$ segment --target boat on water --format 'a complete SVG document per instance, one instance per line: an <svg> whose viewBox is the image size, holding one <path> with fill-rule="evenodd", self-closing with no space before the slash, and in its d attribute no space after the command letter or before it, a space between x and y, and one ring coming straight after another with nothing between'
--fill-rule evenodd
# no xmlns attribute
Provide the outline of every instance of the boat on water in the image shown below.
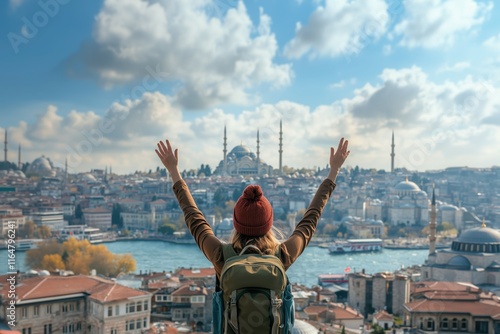
<svg viewBox="0 0 500 334"><path fill-rule="evenodd" d="M359 253L357 252L372 252L381 251L383 248L383 239L373 238L371 239L351 239L339 241L336 241L329 246L329 253L332 254Z"/></svg>
<svg viewBox="0 0 500 334"><path fill-rule="evenodd" d="M15 246L16 251L27 251L33 249L37 249L38 247L38 243L43 242L43 239L19 239L17 240L16 241Z"/></svg>
<svg viewBox="0 0 500 334"><path fill-rule="evenodd" d="M319 275L318 276L318 284L321 286L325 286L333 284L338 285L342 285L348 283L348 276L345 274L321 274Z"/></svg>
<svg viewBox="0 0 500 334"><path fill-rule="evenodd" d="M92 244L103 243L105 238L103 233L100 229L86 226L87 225L74 225L70 226L67 226L61 230L59 234L61 241L65 241L72 237L78 240L88 240Z"/></svg>

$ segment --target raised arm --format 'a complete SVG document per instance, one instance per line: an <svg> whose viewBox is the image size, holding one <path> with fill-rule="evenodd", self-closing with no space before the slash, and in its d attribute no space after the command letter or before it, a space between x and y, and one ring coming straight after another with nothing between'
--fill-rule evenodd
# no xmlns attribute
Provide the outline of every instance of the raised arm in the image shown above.
<svg viewBox="0 0 500 334"><path fill-rule="evenodd" d="M185 182L183 181L178 169L178 149L173 150L169 141L167 139L164 143L160 141L157 145L156 152L163 164L171 175L174 184L173 189L180 207L184 214L184 218L187 226L199 247L210 262L214 264L216 271L220 272L221 268L220 264L222 261L221 242L214 234L202 213L198 208Z"/></svg>
<svg viewBox="0 0 500 334"><path fill-rule="evenodd" d="M158 142L157 147L158 147L155 151L162 162L170 174L172 178L174 185L178 181L182 179L178 169L178 149L172 150L171 144L167 139L164 144L162 141Z"/></svg>
<svg viewBox="0 0 500 334"><path fill-rule="evenodd" d="M302 253L312 237L316 229L319 218L332 193L336 186L335 181L340 169L350 152L348 149L348 141L341 138L336 151L332 146L330 152L330 170L328 176L321 184L303 217L296 227L292 234L281 246L283 263L287 269L298 257Z"/></svg>

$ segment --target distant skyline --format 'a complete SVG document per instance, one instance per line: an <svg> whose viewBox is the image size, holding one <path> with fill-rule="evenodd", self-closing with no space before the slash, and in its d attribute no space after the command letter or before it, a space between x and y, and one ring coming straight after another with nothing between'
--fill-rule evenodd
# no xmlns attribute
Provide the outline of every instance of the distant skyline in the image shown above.
<svg viewBox="0 0 500 334"><path fill-rule="evenodd" d="M22 160L27 163L44 154L61 168L67 156L71 173L110 166L119 174L155 169L161 164L154 152L158 140L168 138L180 150L180 169L195 169L206 163L214 169L222 158L223 129L227 126L228 151L241 143L256 151L256 132L260 132L260 155L265 162L278 169L279 121L283 121L283 165L298 168L326 167L330 148L343 136L350 140L351 154L346 165L391 170L391 135L395 133L395 167L421 171L457 166L488 167L500 164L500 10L493 1L457 0L312 0L252 0L241 2L234 0L98 0L85 2L66 0L11 0L0 3L0 25L3 37L0 43L0 102L2 150L5 128L9 134L9 161L17 164L17 146L22 145Z"/></svg>

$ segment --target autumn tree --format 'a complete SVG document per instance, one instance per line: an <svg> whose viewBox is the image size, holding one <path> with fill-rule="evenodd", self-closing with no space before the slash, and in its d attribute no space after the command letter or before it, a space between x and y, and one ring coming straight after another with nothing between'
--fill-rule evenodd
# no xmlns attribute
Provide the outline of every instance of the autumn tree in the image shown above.
<svg viewBox="0 0 500 334"><path fill-rule="evenodd" d="M57 254L46 254L42 259L41 266L46 270L51 271L55 271L56 269L63 270L65 269L65 265L61 257L61 255Z"/></svg>
<svg viewBox="0 0 500 334"><path fill-rule="evenodd" d="M76 274L89 274L91 269L95 269L97 273L107 276L112 276L122 272L127 273L135 271L136 267L136 263L132 256L128 254L122 255L114 255L103 245L93 245L87 240L78 240L74 238L70 238L61 245L55 241L47 241L41 244L38 249L28 251L26 258L26 263L30 268L37 269L44 269L48 270L63 269L69 270Z"/></svg>
<svg viewBox="0 0 500 334"><path fill-rule="evenodd" d="M26 252L25 262L27 267L35 269L44 269L41 265L44 256L48 254L62 254L63 250L62 244L59 243L55 240L49 240L39 244L37 249L32 249Z"/></svg>
<svg viewBox="0 0 500 334"><path fill-rule="evenodd" d="M18 233L21 237L26 238L33 238L35 233L36 226L34 222L30 221L27 221L23 226L19 228L19 232Z"/></svg>
<svg viewBox="0 0 500 334"><path fill-rule="evenodd" d="M121 273L125 273L134 272L136 269L136 262L134 258L133 258L131 254L118 254L114 256L114 276L116 276Z"/></svg>
<svg viewBox="0 0 500 334"><path fill-rule="evenodd" d="M52 234L49 227L45 225L41 225L43 226L39 226L36 230L36 234L37 234L39 238L46 239L50 238L52 235Z"/></svg>

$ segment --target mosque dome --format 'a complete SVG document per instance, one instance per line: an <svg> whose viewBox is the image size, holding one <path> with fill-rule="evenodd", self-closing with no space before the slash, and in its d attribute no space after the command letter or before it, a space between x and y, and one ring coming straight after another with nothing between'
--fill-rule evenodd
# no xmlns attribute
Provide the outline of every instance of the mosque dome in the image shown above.
<svg viewBox="0 0 500 334"><path fill-rule="evenodd" d="M458 251L478 253L500 253L500 232L494 229L483 226L481 227L473 228L465 231L454 241L452 243L452 250Z"/></svg>
<svg viewBox="0 0 500 334"><path fill-rule="evenodd" d="M418 185L413 182L406 180L399 183L395 186L395 190L398 192L403 192L401 191L408 192L408 191L415 192L420 192L421 190Z"/></svg>
<svg viewBox="0 0 500 334"><path fill-rule="evenodd" d="M448 266L456 269L469 270L471 266L471 264L469 260L463 256L455 256L448 262Z"/></svg>
<svg viewBox="0 0 500 334"><path fill-rule="evenodd" d="M41 156L33 161L28 167L27 170L27 174L32 174L40 176L55 176L55 172L53 168L52 164L50 160L44 156Z"/></svg>
<svg viewBox="0 0 500 334"><path fill-rule="evenodd" d="M245 156L250 156L252 153L250 149L246 146L242 145L237 145L239 146L234 147L229 154L233 154L237 157L236 158L240 159Z"/></svg>
<svg viewBox="0 0 500 334"><path fill-rule="evenodd" d="M299 320L295 320L294 325L292 330L292 334L317 334L319 330L310 324L304 321Z"/></svg>

